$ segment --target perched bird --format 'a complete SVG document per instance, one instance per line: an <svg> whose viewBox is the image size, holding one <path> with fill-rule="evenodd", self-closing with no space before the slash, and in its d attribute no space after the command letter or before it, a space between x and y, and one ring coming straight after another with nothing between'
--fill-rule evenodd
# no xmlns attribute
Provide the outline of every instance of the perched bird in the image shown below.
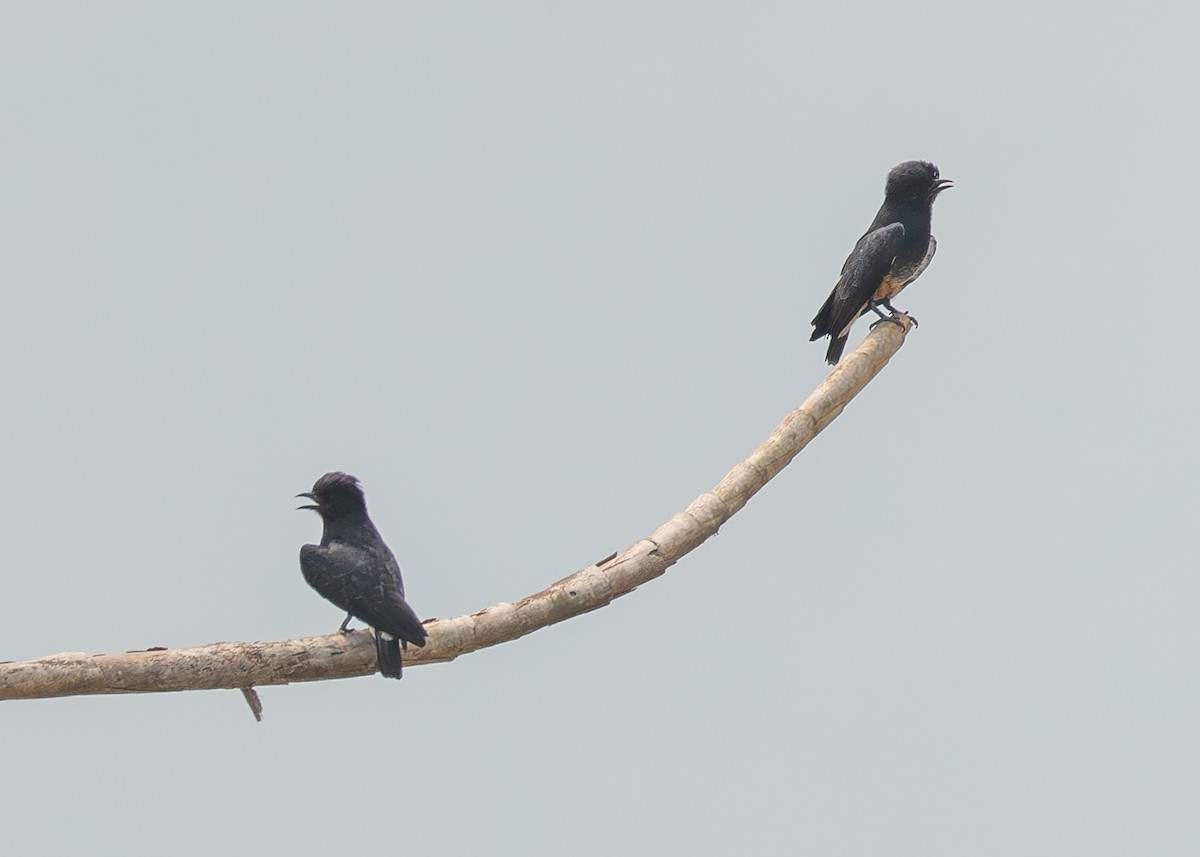
<svg viewBox="0 0 1200 857"><path fill-rule="evenodd" d="M932 205L938 194L953 183L940 178L936 165L922 161L907 161L896 166L888 173L883 204L866 233L861 237L844 263L839 280L812 322L814 327L810 342L829 335L831 339L825 359L832 366L840 360L852 324L869 310L887 320L879 305L897 313L889 302L926 269L935 253L937 244L931 233Z"/></svg>
<svg viewBox="0 0 1200 857"><path fill-rule="evenodd" d="M300 564L304 578L318 593L348 613L339 630L344 632L352 617L368 623L374 630L379 668L384 676L400 679L402 672L401 643L423 647L427 636L419 618L406 601L399 565L368 516L364 494L356 478L342 472L330 472L318 479L311 492L295 495L315 502L297 508L315 510L323 520L323 531L320 545L306 544L300 550Z"/></svg>

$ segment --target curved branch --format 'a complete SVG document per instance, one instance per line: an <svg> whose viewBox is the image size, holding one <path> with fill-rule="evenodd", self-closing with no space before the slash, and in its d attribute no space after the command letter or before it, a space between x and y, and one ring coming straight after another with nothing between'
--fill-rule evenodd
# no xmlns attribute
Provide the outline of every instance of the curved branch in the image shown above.
<svg viewBox="0 0 1200 857"><path fill-rule="evenodd" d="M637 543L514 603L500 602L473 614L425 622L430 637L425 648L407 650L405 666L451 661L463 654L516 639L544 627L599 608L656 577L711 536L833 420L898 351L913 323L907 316L897 315L895 324L881 324L837 366L799 408L792 412L748 458L733 468L718 485ZM70 695L210 689L235 689L365 675L376 671L376 655L371 633L362 630L281 641L220 643L189 649L137 651L111 655L59 654L31 661L0 663L0 699L61 697Z"/></svg>

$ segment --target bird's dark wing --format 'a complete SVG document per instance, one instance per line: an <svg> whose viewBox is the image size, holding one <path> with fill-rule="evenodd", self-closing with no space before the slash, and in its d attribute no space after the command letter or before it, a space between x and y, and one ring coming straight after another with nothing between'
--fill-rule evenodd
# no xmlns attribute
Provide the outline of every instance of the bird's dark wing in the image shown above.
<svg viewBox="0 0 1200 857"><path fill-rule="evenodd" d="M349 547L341 543L333 543L327 546L320 546L309 544L302 546L300 553L300 566L305 579L317 592L343 610L350 612L347 584L351 570L362 561L361 551Z"/></svg>
<svg viewBox="0 0 1200 857"><path fill-rule="evenodd" d="M403 586L399 566L393 555L385 548L381 551L370 551L370 563L356 567L352 573L353 577L348 590L350 594L350 606L346 608L360 619L380 631L386 632L406 642L422 647L425 643L426 633L419 618L404 598Z"/></svg>
<svg viewBox="0 0 1200 857"><path fill-rule="evenodd" d="M844 264L840 278L822 311L824 331L836 337L845 335L851 325L861 314L889 271L905 236L905 226L897 222L869 232L860 239Z"/></svg>

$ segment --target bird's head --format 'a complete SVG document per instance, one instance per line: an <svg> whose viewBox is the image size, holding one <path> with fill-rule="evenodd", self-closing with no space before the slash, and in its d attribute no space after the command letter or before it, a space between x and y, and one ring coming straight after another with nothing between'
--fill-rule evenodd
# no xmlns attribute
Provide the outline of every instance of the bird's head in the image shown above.
<svg viewBox="0 0 1200 857"><path fill-rule="evenodd" d="M298 494L297 497L312 500L311 504L302 505L296 508L314 510L325 520L335 519L345 514L358 513L365 513L365 497L357 478L342 472L330 472L319 478L310 492Z"/></svg>
<svg viewBox="0 0 1200 857"><path fill-rule="evenodd" d="M940 178L938 167L930 162L920 161L906 161L893 168L888 174L885 192L886 198L897 201L927 201L931 203L941 191L953 185L950 180Z"/></svg>

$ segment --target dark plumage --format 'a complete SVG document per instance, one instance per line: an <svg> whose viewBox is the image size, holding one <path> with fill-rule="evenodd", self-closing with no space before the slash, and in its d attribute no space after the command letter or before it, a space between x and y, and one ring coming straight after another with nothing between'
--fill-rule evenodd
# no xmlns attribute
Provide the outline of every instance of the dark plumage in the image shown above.
<svg viewBox="0 0 1200 857"><path fill-rule="evenodd" d="M320 545L306 544L300 550L301 570L307 582L319 593L348 614L340 629L344 631L352 616L367 623L374 629L379 667L382 675L399 679L402 673L401 643L424 646L427 635L418 617L406 601L399 564L368 516L364 494L356 478L342 472L330 472L318 479L311 492L297 495L315 502L297 508L315 510L323 520L323 531Z"/></svg>
<svg viewBox="0 0 1200 857"><path fill-rule="evenodd" d="M852 324L869 310L887 319L878 305L896 313L890 302L901 290L920 275L929 264L938 246L931 233L932 205L938 194L953 183L940 178L936 165L922 161L907 161L893 168L887 176L884 202L868 230L859 240L845 262L838 282L812 322L814 328L810 342L827 335L832 338L825 358L831 366L840 360Z"/></svg>

